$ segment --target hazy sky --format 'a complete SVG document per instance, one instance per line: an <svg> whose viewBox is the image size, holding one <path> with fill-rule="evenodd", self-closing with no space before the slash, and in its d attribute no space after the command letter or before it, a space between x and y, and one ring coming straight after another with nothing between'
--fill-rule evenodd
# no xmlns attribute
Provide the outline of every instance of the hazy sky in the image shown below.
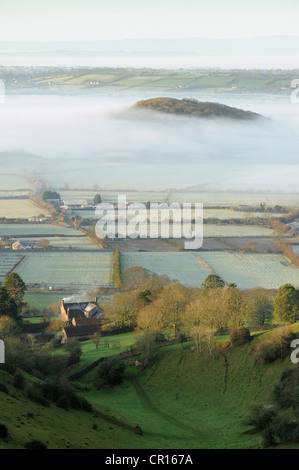
<svg viewBox="0 0 299 470"><path fill-rule="evenodd" d="M0 41L94 40L156 37L160 38L179 37L244 37L274 35L298 35L299 13L299 0L186 0L101 0L50 0L0 0Z"/></svg>

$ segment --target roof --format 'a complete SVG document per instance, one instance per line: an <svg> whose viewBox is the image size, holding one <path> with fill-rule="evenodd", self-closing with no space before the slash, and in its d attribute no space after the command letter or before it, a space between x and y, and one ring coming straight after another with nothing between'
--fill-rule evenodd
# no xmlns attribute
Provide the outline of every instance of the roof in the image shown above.
<svg viewBox="0 0 299 470"><path fill-rule="evenodd" d="M85 311L88 312L89 312L95 309L95 308L99 308L96 304L92 303L90 303L86 306Z"/></svg>
<svg viewBox="0 0 299 470"><path fill-rule="evenodd" d="M49 322L39 322L41 323L32 324L34 323L28 324L24 324L24 330L26 334L36 334L41 333L49 326Z"/></svg>
<svg viewBox="0 0 299 470"><path fill-rule="evenodd" d="M81 326L65 327L64 330L65 332L67 337L69 338L82 337L86 337L91 336L96 333L99 329L100 328L96 325L79 325Z"/></svg>
<svg viewBox="0 0 299 470"><path fill-rule="evenodd" d="M85 318L77 318L76 321L76 325L97 325L98 323L98 319L96 318L89 318L83 317Z"/></svg>
<svg viewBox="0 0 299 470"><path fill-rule="evenodd" d="M89 314L94 311L94 314L103 312L103 309L97 305L93 302L77 302L75 303L64 303L64 308L67 313L69 309L69 317L72 318L81 318L87 316L84 314Z"/></svg>

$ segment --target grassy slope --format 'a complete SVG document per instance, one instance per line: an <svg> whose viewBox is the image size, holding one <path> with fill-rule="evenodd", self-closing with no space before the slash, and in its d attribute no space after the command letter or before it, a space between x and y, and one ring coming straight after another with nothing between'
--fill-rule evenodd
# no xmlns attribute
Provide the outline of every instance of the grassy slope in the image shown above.
<svg viewBox="0 0 299 470"><path fill-rule="evenodd" d="M90 387L90 391L83 393L85 397L94 403L96 407L132 426L140 425L144 432L142 444L146 448L255 448L259 446L260 436L244 434L245 429L242 425L242 421L250 405L257 403L269 403L271 389L285 367L293 367L289 358L267 366L255 366L253 350L257 343L265 335L259 335L247 346L228 350L224 353L216 352L212 358L206 350L200 356L189 348L183 349L177 345L161 349L158 354L158 360L152 368L143 372L134 369L132 380L126 380L124 384L111 390L96 391L93 386L93 370L81 379L81 383Z"/></svg>
<svg viewBox="0 0 299 470"><path fill-rule="evenodd" d="M75 410L65 411L52 404L48 409L30 400L20 391L9 385L10 396L0 392L0 423L5 424L8 428L12 439L7 443L0 440L0 449L19 449L24 447L25 443L32 439L37 439L42 441L47 444L50 449L71 448L88 448L107 449L116 447L121 448L138 448L140 445L140 438L132 431L121 428L100 418L85 412ZM7 375L0 371L0 379L5 381L9 384L9 379ZM97 430L92 429L93 423L99 425ZM34 414L33 418L27 417L28 411Z"/></svg>
<svg viewBox="0 0 299 470"><path fill-rule="evenodd" d="M0 443L0 448L16 448L23 447L25 442L31 438L37 438L49 443L49 448L149 448L179 449L188 448L255 448L259 446L260 436L245 434L242 420L251 404L256 403L266 404L270 402L270 393L274 383L278 380L283 369L293 366L288 358L263 367L254 365L254 349L259 341L272 332L256 334L251 344L242 347L215 352L213 357L205 350L200 354L190 350L190 343L186 344L184 349L179 345L168 346L160 349L157 354L157 360L152 367L144 371L130 367L128 377L122 385L114 388L98 391L93 387L94 369L80 378L81 385L88 387L88 391L82 393L93 405L96 410L105 415L105 419L74 410L66 412L52 404L50 408L44 408L27 399L22 392L11 387L11 397L0 392L0 422L7 424L13 438L8 444ZM132 429L137 425L141 426L145 436L139 436L119 424L123 424ZM227 345L227 338L216 341L219 349L222 343ZM35 420L26 416L28 411L34 412ZM84 365L92 349L85 351ZM92 430L92 425L95 421L98 425L98 431ZM115 422L107 421L107 415ZM4 379L0 372L0 379Z"/></svg>

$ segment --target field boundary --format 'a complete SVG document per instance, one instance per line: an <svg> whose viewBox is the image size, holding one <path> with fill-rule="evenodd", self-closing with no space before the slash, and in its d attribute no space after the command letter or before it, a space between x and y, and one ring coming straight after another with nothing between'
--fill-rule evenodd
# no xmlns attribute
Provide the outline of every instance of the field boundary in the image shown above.
<svg viewBox="0 0 299 470"><path fill-rule="evenodd" d="M228 283L220 276L219 275L207 262L203 260L200 256L196 255L195 257L208 269L215 275L219 277L225 284L226 285L228 285Z"/></svg>

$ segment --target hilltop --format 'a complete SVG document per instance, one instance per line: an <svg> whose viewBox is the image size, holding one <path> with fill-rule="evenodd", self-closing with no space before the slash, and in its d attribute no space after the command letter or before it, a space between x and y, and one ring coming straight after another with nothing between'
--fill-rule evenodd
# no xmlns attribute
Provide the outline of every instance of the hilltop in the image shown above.
<svg viewBox="0 0 299 470"><path fill-rule="evenodd" d="M134 105L134 108L142 108L165 113L171 114L193 116L204 118L219 117L241 120L255 120L264 117L261 115L256 113L217 103L211 102L200 102L194 99L184 98L180 100L172 98L160 97L161 98L156 98L139 101Z"/></svg>

